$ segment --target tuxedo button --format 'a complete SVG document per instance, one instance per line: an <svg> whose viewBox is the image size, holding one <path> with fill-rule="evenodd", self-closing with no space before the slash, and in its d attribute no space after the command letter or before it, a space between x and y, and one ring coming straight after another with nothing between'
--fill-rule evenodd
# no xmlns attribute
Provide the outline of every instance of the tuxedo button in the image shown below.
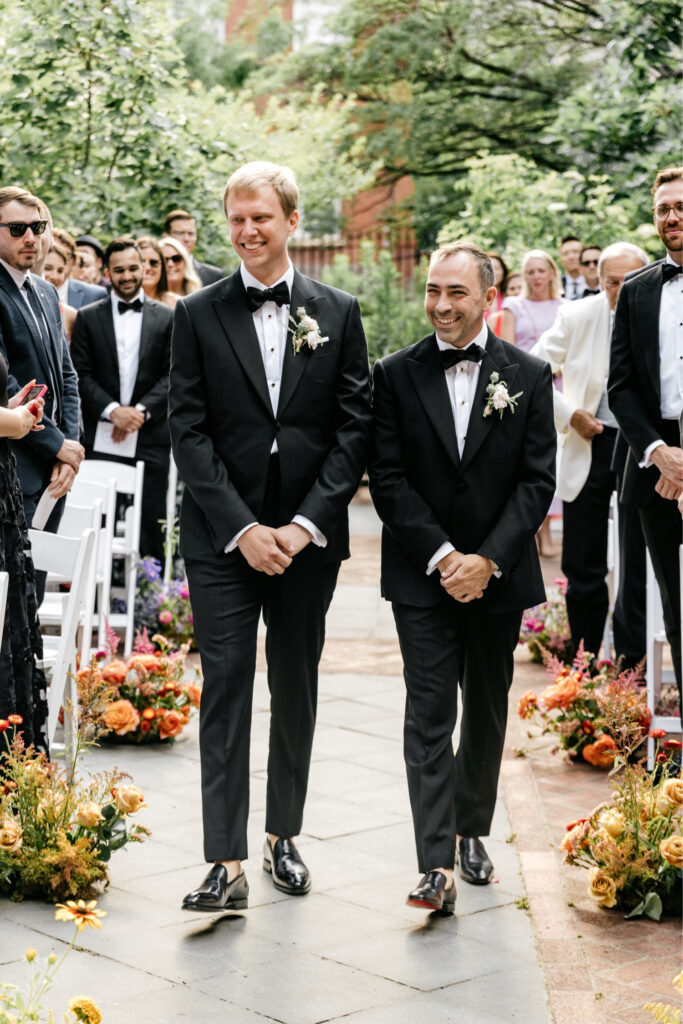
<svg viewBox="0 0 683 1024"><path fill-rule="evenodd" d="M467 486L465 482L461 480L456 484L456 488L455 488L457 493L463 493Z"/></svg>
<svg viewBox="0 0 683 1024"><path fill-rule="evenodd" d="M274 431L276 434L280 432L281 427L281 423L279 421L275 421L273 427L274 425Z"/></svg>

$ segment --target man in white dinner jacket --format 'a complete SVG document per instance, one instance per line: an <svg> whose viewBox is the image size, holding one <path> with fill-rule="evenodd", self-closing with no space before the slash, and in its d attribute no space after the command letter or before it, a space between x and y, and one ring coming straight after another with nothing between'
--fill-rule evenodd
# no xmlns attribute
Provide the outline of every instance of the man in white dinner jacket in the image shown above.
<svg viewBox="0 0 683 1024"><path fill-rule="evenodd" d="M553 326L543 333L531 353L549 362L554 373L562 372L562 392L554 388L554 416L558 437L557 493L564 503L562 569L568 580L567 609L574 650L583 639L586 650L595 654L599 652L609 601L606 579L607 567L607 532L610 497L616 485L612 461L618 429L617 423L609 408L606 389L610 360L610 341L617 300L625 275L648 264L648 258L644 251L629 243L615 243L602 252L599 262L600 293L561 306ZM617 654L629 654L628 650L620 650L619 630L614 630ZM630 553L624 550L624 559L629 560Z"/></svg>

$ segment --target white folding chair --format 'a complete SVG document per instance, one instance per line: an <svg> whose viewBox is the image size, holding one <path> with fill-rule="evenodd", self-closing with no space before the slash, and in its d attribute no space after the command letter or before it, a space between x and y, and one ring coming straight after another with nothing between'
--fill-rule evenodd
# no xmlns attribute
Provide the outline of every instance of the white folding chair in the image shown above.
<svg viewBox="0 0 683 1024"><path fill-rule="evenodd" d="M608 613L606 617L602 644L604 658L611 658L613 646L613 632L612 615L618 591L620 574L619 550L619 540L618 501L617 493L613 491L610 502L608 521L607 577L610 597Z"/></svg>
<svg viewBox="0 0 683 1024"><path fill-rule="evenodd" d="M171 579L173 567L173 551L172 534L174 529L176 514L176 502L178 479L177 469L172 454L170 457L169 472L166 501L166 528L165 561L163 577L164 582L168 583Z"/></svg>
<svg viewBox="0 0 683 1024"><path fill-rule="evenodd" d="M104 483L114 475L117 493L132 495L133 499L132 504L126 510L121 535L115 534L112 544L112 556L124 558L126 578L126 612L109 615L109 623L114 628L124 628L124 656L128 656L132 650L134 635L134 607L137 577L137 565L140 555L139 549L144 473L144 462L138 461L134 467L105 460L85 459L81 464L78 476L85 481Z"/></svg>
<svg viewBox="0 0 683 1024"><path fill-rule="evenodd" d="M77 709L77 688L69 673L74 673L76 668L77 633L80 619L83 613L89 581L94 571L94 556L95 534L92 529L86 529L80 538L70 538L29 529L33 561L36 569L59 575L72 580L69 593L63 597L63 613L61 619L61 631L57 637L43 637L44 653L42 665L51 675L48 691L48 739L51 744L56 732L60 711L66 696L71 700L73 707Z"/></svg>
<svg viewBox="0 0 683 1024"><path fill-rule="evenodd" d="M646 673L647 703L653 715L650 730L664 729L668 732L681 733L682 729L681 717L657 715L653 713L659 700L662 682L675 682L675 675L673 669L663 669L663 651L667 642L660 593L649 554L646 551L646 654L647 662ZM648 768L652 768L654 764L655 740L649 735L648 740ZM679 552L679 557L683 565L683 557Z"/></svg>
<svg viewBox="0 0 683 1024"><path fill-rule="evenodd" d="M4 572L0 572L0 643L1 645L3 635L4 623L7 598L9 583L9 577L8 573L3 571Z"/></svg>
<svg viewBox="0 0 683 1024"><path fill-rule="evenodd" d="M82 480L78 474L67 497L67 509L71 503L82 506L101 501L103 510L103 522L98 545L96 574L97 612L92 619L98 631L98 648L104 648L106 623L111 617L111 592L112 552L116 523L116 480L113 476L105 483L99 483Z"/></svg>

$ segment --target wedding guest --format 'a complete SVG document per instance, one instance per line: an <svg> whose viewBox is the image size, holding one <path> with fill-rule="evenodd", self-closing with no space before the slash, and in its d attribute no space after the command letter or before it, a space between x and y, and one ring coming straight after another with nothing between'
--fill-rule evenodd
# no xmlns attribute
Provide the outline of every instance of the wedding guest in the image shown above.
<svg viewBox="0 0 683 1024"><path fill-rule="evenodd" d="M430 259L424 308L434 331L424 339L377 362L373 368L374 410L369 471L372 497L382 522L382 594L391 601L400 643L407 692L404 729L404 752L421 880L408 896L409 906L451 912L455 905L454 863L467 883L482 885L492 880L493 866L481 839L489 834L504 743L510 686L523 609L545 599L544 586L534 536L545 515L554 490L556 445L550 367L494 335L483 319L494 300L493 269L485 253L472 243L456 242L438 249ZM452 753L459 692L462 696L462 721L457 754Z"/></svg>
<svg viewBox="0 0 683 1024"><path fill-rule="evenodd" d="M95 237L86 233L76 238L77 254L76 264L73 271L73 276L86 283L104 287L108 283L104 271L104 250Z"/></svg>
<svg viewBox="0 0 683 1024"><path fill-rule="evenodd" d="M43 277L56 288L59 297L59 289L67 281L68 255L67 251L58 241L54 240L48 249L43 268ZM74 321L78 310L60 300L60 310L65 328L67 339L70 339Z"/></svg>
<svg viewBox="0 0 683 1024"><path fill-rule="evenodd" d="M53 227L53 237L63 248L67 254L67 264L66 279L57 288L60 303L70 306L77 310L83 306L104 297L107 293L106 288L79 280L73 275L77 259L77 248L75 239L69 232L62 228Z"/></svg>
<svg viewBox="0 0 683 1024"><path fill-rule="evenodd" d="M509 272L505 281L505 286L504 297L512 297L521 295L523 285L523 281L521 272L516 270Z"/></svg>
<svg viewBox="0 0 683 1024"><path fill-rule="evenodd" d="M593 245L585 245L581 251L580 258L580 267L586 283L581 297L599 294L600 290L600 282L598 268L600 257L602 250L599 246Z"/></svg>
<svg viewBox="0 0 683 1024"><path fill-rule="evenodd" d="M580 255L583 246L579 238L572 234L564 236L561 241L559 249L560 262L564 271L561 280L562 289L567 300L572 301L582 297L586 283L580 267Z"/></svg>
<svg viewBox="0 0 683 1024"><path fill-rule="evenodd" d="M156 239L146 236L137 240L137 244L141 254L144 270L142 287L147 296L168 306L174 308L181 296L169 290L164 256L161 247Z"/></svg>
<svg viewBox="0 0 683 1024"><path fill-rule="evenodd" d="M202 284L193 267L190 255L181 242L171 236L163 236L159 243L163 254L169 290L181 297L186 296L200 289Z"/></svg>
<svg viewBox="0 0 683 1024"><path fill-rule="evenodd" d="M502 323L502 306L506 294L505 287L508 274L508 269L502 257L497 252L489 252L488 255L494 270L494 284L497 291L495 300L490 310L486 310L484 315L488 325L496 335L500 335Z"/></svg>
<svg viewBox="0 0 683 1024"><path fill-rule="evenodd" d="M181 242L191 256L193 269L204 286L214 283L224 277L223 271L217 266L199 261L194 255L197 239L197 227L196 220L193 215L182 209L177 209L170 212L165 218L163 231L165 236L169 236Z"/></svg>

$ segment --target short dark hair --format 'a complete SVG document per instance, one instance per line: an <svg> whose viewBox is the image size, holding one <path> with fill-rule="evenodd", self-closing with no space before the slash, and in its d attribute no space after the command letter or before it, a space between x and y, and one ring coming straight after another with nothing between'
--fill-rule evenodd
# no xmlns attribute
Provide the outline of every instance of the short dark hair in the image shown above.
<svg viewBox="0 0 683 1024"><path fill-rule="evenodd" d="M603 251L600 245L594 244L588 244L583 246L580 253L580 261L583 259L584 253L590 250L597 250L599 253Z"/></svg>
<svg viewBox="0 0 683 1024"><path fill-rule="evenodd" d="M658 171L653 185L651 190L653 197L657 190L663 185L683 178L683 166L672 166Z"/></svg>
<svg viewBox="0 0 683 1024"><path fill-rule="evenodd" d="M111 255L131 248L135 250L142 261L141 253L137 242L131 237L120 237L111 241L106 248L104 255L104 264L108 268Z"/></svg>
<svg viewBox="0 0 683 1024"><path fill-rule="evenodd" d="M477 265L482 294L494 285L494 272L488 254L477 245L466 240L460 240L444 244L432 252L429 263L430 268L437 262L452 256L463 253L473 258Z"/></svg>
<svg viewBox="0 0 683 1024"><path fill-rule="evenodd" d="M566 243L570 241L575 241L580 242L581 240L575 234L570 234L563 237L560 242L560 247Z"/></svg>
<svg viewBox="0 0 683 1024"><path fill-rule="evenodd" d="M175 209L168 213L165 219L163 227L163 234L166 235L169 233L170 226L176 219L190 219L196 222L196 218L190 213L182 209Z"/></svg>

